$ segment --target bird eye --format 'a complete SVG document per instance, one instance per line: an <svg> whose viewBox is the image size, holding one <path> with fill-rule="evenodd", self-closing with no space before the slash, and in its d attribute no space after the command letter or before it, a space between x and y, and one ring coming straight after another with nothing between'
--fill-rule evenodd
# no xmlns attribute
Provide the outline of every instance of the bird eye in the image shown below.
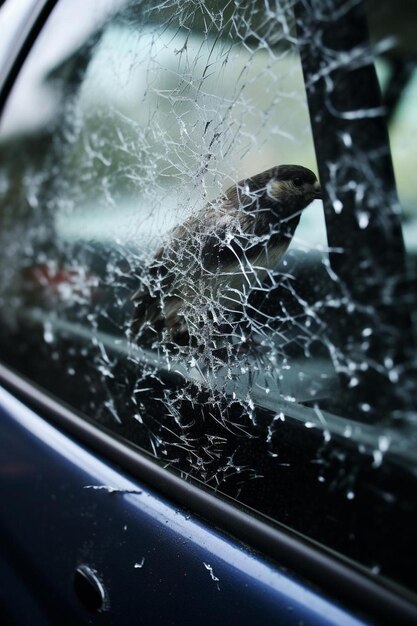
<svg viewBox="0 0 417 626"><path fill-rule="evenodd" d="M302 186L303 182L303 180L299 177L295 177L293 180L293 182L294 186L298 187Z"/></svg>

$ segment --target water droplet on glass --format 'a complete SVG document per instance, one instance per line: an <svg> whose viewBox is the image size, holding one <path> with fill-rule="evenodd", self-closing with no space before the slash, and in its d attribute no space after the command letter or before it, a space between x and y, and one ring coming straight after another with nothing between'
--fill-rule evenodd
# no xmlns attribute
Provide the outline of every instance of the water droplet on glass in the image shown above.
<svg viewBox="0 0 417 626"><path fill-rule="evenodd" d="M391 369L388 374L389 379L391 383L397 383L399 379L399 375L397 370Z"/></svg>
<svg viewBox="0 0 417 626"><path fill-rule="evenodd" d="M47 323L44 326L43 338L46 343L52 343L54 340L54 335L53 333L51 324Z"/></svg>
<svg viewBox="0 0 417 626"><path fill-rule="evenodd" d="M333 202L333 206L335 213L339 214L342 212L343 208L343 204L339 199L335 199Z"/></svg>
<svg viewBox="0 0 417 626"><path fill-rule="evenodd" d="M342 139L345 146L347 147L351 147L352 145L352 140L351 136L347 133L343 133L342 135Z"/></svg>
<svg viewBox="0 0 417 626"><path fill-rule="evenodd" d="M385 357L384 360L384 364L387 369L391 369L393 366L394 365L393 360L391 357Z"/></svg>
<svg viewBox="0 0 417 626"><path fill-rule="evenodd" d="M350 389L351 388L356 387L359 383L359 379L355 377L352 377L350 380L348 385Z"/></svg>
<svg viewBox="0 0 417 626"><path fill-rule="evenodd" d="M344 429L344 433L343 433L346 438L350 438L352 435L352 427L350 425L346 425Z"/></svg>
<svg viewBox="0 0 417 626"><path fill-rule="evenodd" d="M386 452L389 448L390 444L390 440L389 437L383 435L379 437L378 442L378 446L380 451L382 452Z"/></svg>
<svg viewBox="0 0 417 626"><path fill-rule="evenodd" d="M370 217L369 214L368 214L364 212L360 212L358 216L358 222L359 226L361 229L365 229L368 226Z"/></svg>
<svg viewBox="0 0 417 626"><path fill-rule="evenodd" d="M375 468L379 467L382 463L383 457L381 450L374 450L373 453L373 462L372 466Z"/></svg>

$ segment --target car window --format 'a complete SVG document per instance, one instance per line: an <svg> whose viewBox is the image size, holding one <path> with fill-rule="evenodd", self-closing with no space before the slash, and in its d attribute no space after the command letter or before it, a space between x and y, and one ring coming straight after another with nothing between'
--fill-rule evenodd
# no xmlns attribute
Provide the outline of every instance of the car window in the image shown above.
<svg viewBox="0 0 417 626"><path fill-rule="evenodd" d="M322 146L314 140L310 118L321 114L312 108L300 44L300 33L293 2L209 3L73 2L61 0L52 12L11 93L1 122L0 237L2 323L0 334L0 359L98 425L132 444L187 480L194 480L269 519L271 524L283 524L359 563L372 572L412 587L412 581L397 554L411 555L407 542L415 540L415 376L412 326L404 323L403 309L414 307L412 223L416 202L411 173L416 158L411 139L415 117L411 103L414 75L399 101L391 131L395 167L404 214L409 269L400 268L384 291L391 312L399 306L398 323L380 313L387 302L370 297L374 286L363 278L361 301L337 272L337 257L374 275L378 260L368 254L374 200L347 173L345 153L326 166L330 183L319 190L318 172L323 170ZM350 229L336 233L328 214L340 215L344 207L331 183L343 170L346 186L363 204L353 217L363 234L357 245L360 253L347 260L343 242L351 237ZM370 21L381 84L388 84L390 56L384 51L400 47ZM381 227L391 233L392 248L401 248L403 241L386 218ZM393 336L384 353L372 351L375 339ZM372 167L373 153L354 167ZM348 330L354 322L358 330L354 346ZM328 141L340 132L328 126ZM348 153L350 135L343 138ZM369 62L369 48L361 52Z"/></svg>

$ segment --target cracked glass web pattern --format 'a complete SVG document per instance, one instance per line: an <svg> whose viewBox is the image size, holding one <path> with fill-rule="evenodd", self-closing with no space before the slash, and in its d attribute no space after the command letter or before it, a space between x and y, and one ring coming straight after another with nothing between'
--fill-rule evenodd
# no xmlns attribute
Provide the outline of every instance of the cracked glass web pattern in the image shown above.
<svg viewBox="0 0 417 626"><path fill-rule="evenodd" d="M410 482L415 462L415 361L411 309L416 300L410 286L414 269L410 229L405 228L408 258L406 263L397 232L401 210L394 185L375 174L375 164L389 157L389 143L375 143L355 126L384 116L383 103L345 100L338 71L360 72L377 62L381 85L395 40L379 30L372 42L353 42L349 51L337 49L327 38L326 23L343 23L363 2L295 3L291 0L240 2L89 2L82 3L83 25L67 20L79 3L60 2L26 63L6 108L2 124L1 153L9 155L1 170L1 300L4 311L2 350L5 360L104 428L132 442L170 469L228 496L380 570L379 549L386 535L370 540L358 512L372 491L375 525L381 506L390 521L398 498L386 455ZM404 193L414 220L416 192L406 184ZM305 517L304 506L311 488L316 495ZM24 105L29 97L34 106L29 113ZM310 520L324 510L322 521Z"/></svg>

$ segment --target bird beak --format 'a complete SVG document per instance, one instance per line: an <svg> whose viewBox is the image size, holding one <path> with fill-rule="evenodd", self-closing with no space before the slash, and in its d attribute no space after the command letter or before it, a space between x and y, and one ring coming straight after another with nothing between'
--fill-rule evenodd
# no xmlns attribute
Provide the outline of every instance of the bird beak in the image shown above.
<svg viewBox="0 0 417 626"><path fill-rule="evenodd" d="M322 192L321 188L320 183L316 180L313 186L313 191L315 200L316 199L322 199Z"/></svg>

